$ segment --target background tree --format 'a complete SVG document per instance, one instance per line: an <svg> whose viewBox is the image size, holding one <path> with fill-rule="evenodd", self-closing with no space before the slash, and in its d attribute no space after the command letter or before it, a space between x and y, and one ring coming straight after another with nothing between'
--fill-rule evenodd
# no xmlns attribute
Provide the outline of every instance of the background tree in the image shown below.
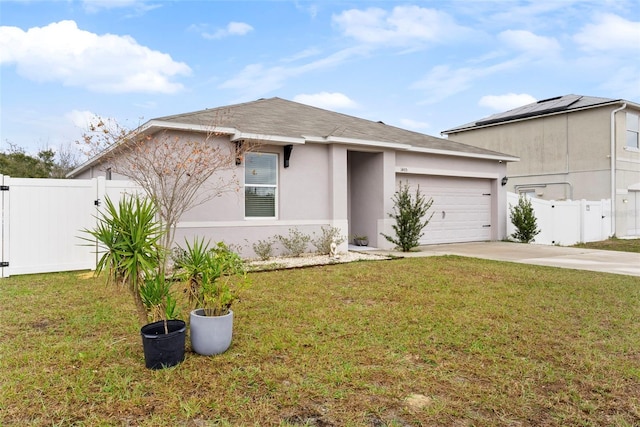
<svg viewBox="0 0 640 427"><path fill-rule="evenodd" d="M55 154L54 162L50 173L50 177L59 179L66 178L66 175L74 169L80 164L80 153L72 146L68 144L59 147Z"/></svg>
<svg viewBox="0 0 640 427"><path fill-rule="evenodd" d="M399 247L403 252L407 252L419 245L419 239L425 234L421 231L427 226L433 215L433 212L427 220L422 220L427 214L433 203L432 197L428 200L421 194L419 186L416 188L415 197L411 195L408 182L404 184L400 181L400 187L395 193L393 198L394 204L393 213L387 214L397 222L392 226L396 236L391 236L381 233L387 240Z"/></svg>
<svg viewBox="0 0 640 427"><path fill-rule="evenodd" d="M537 228L537 221L531 201L526 195L520 195L517 206L510 205L510 215L512 224L516 227L516 231L510 236L524 243L529 243L534 241L535 236L541 232L541 230Z"/></svg>
<svg viewBox="0 0 640 427"><path fill-rule="evenodd" d="M211 125L209 131L197 135L162 131L152 135L143 134L139 129L128 133L122 126L101 120L82 137L86 147L107 147L103 154L105 158L104 166L111 168L112 172L125 177L139 185L156 206L164 229L162 246L169 250L174 242L176 225L184 213L225 193L239 190L239 181L236 175L236 160L256 144L234 144L215 140L223 135L216 130L216 125Z"/></svg>
<svg viewBox="0 0 640 427"><path fill-rule="evenodd" d="M7 175L12 177L29 178L64 178L67 172L71 171L78 163L78 156L68 146L67 148L61 147L57 153L52 149L40 150L36 156L27 154L24 148L8 142L9 147L7 151L0 152L0 174Z"/></svg>

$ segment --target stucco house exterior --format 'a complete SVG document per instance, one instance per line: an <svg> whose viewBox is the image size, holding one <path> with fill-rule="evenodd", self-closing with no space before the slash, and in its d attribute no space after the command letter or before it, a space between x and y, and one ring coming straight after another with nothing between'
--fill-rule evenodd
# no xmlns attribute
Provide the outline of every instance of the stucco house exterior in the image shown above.
<svg viewBox="0 0 640 427"><path fill-rule="evenodd" d="M574 95L566 95L540 101L446 130L442 132L452 142L469 144L481 148L508 153L521 158L520 162L507 164L508 190L518 193L526 193L548 200L611 200L611 234L619 237L640 236L640 143L639 138L640 104L626 100Z"/></svg>
<svg viewBox="0 0 640 427"><path fill-rule="evenodd" d="M278 98L272 98L153 119L141 126L141 131L153 138L161 132L173 134L176 145L183 139L197 137L211 128L208 124L215 122L217 136L212 143L232 146L238 143L259 143L258 148L238 159L234 172L239 182L238 191L226 194L187 212L178 225L176 240L178 244L195 235L240 246L245 256L254 256L251 243L296 229L308 234L318 233L323 225L338 227L344 236L368 235L370 246L380 248L393 247L380 233L392 234L393 220L387 216L393 209L392 199L400 181L407 182L414 187L419 185L423 194L434 199L432 220L425 230L422 244L454 242L500 240L506 236L506 191L501 184L508 162L517 161L516 157L403 129ZM106 175L108 166L104 156L98 155L70 173L73 178L92 178ZM347 251L346 241L338 250Z"/></svg>

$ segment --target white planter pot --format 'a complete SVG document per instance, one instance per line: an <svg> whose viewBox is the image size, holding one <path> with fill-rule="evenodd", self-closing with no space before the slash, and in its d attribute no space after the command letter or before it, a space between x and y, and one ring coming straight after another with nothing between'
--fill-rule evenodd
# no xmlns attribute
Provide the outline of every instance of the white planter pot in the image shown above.
<svg viewBox="0 0 640 427"><path fill-rule="evenodd" d="M225 352L230 346L232 340L233 322L233 313L231 309L227 315L219 316L204 316L204 309L197 309L190 312L190 332L192 348L196 353L207 356Z"/></svg>

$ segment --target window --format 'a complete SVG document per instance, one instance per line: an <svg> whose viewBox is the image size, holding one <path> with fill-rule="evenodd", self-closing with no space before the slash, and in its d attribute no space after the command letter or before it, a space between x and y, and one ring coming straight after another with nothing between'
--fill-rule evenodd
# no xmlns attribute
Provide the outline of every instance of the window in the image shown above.
<svg viewBox="0 0 640 427"><path fill-rule="evenodd" d="M627 113L626 116L626 147L634 149L640 149L640 145L639 136L640 135L639 116L635 114Z"/></svg>
<svg viewBox="0 0 640 427"><path fill-rule="evenodd" d="M110 166L108 169L107 167L105 174L106 180L112 180L112 169Z"/></svg>
<svg viewBox="0 0 640 427"><path fill-rule="evenodd" d="M247 153L245 156L245 217L272 218L276 218L277 178L277 155L268 153Z"/></svg>

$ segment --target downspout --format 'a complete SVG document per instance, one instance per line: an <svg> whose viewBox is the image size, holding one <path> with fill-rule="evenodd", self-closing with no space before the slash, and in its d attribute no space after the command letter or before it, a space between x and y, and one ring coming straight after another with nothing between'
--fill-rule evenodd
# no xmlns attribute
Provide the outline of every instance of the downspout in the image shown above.
<svg viewBox="0 0 640 427"><path fill-rule="evenodd" d="M615 137L615 114L620 111L624 110L627 106L626 101L622 106L612 111L610 118L610 140L611 182L611 236L614 236L616 232L616 181L615 179L616 175L616 161L615 154L616 150Z"/></svg>

